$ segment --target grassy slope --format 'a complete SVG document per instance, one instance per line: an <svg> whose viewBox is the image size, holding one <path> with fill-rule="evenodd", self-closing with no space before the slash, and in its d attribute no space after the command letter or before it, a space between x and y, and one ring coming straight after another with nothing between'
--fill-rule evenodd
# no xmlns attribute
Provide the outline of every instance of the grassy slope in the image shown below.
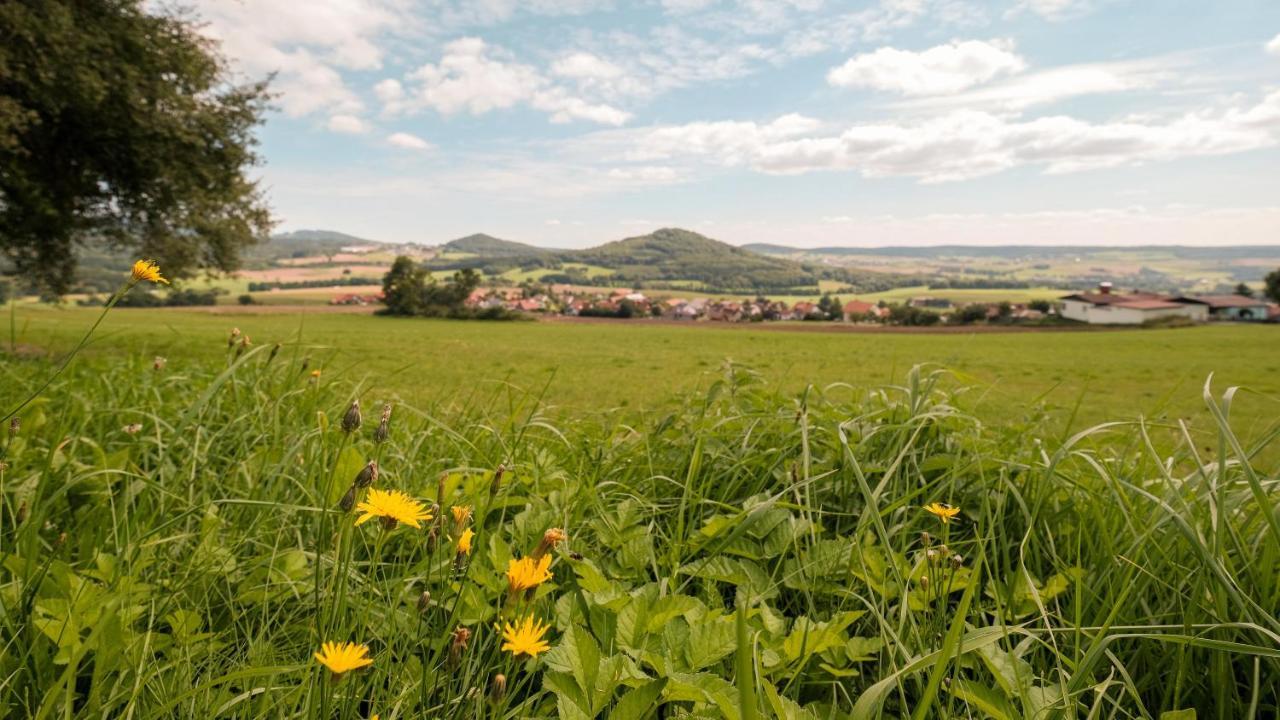
<svg viewBox="0 0 1280 720"><path fill-rule="evenodd" d="M767 381L786 391L841 382L864 386L897 381L914 363L935 362L959 372L984 395L976 407L990 419L1004 420L1040 399L1065 412L1079 400L1083 409L1079 422L1089 424L1104 418L1193 414L1200 409L1198 389L1212 371L1219 385L1243 385L1260 394L1241 396L1234 413L1244 425L1280 415L1280 326L1218 326L1171 330L934 335L801 333L735 328L610 324L476 323L336 315L214 315L185 311L128 310L112 313L92 347L99 352L119 349L180 359L220 354L226 331L237 325L259 344L300 338L310 354L330 367L354 366L374 383L416 402L496 387L503 378L526 389L546 386L547 402L574 410L655 406L675 392L704 388L719 378L725 358L759 369ZM93 319L90 310L20 309L17 316L18 342L57 350L68 348Z"/></svg>

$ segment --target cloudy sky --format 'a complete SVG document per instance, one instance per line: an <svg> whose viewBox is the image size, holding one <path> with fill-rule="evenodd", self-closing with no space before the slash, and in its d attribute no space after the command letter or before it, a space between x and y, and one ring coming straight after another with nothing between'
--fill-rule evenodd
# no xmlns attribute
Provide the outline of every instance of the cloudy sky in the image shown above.
<svg viewBox="0 0 1280 720"><path fill-rule="evenodd" d="M583 247L665 226L687 227L735 244L767 241L795 245L1280 243L1280 3L1273 0L651 0L201 0L194 5L239 71L252 78L275 72L276 108L262 132L263 181L285 230L320 227L378 239L436 243L476 231L549 246Z"/></svg>

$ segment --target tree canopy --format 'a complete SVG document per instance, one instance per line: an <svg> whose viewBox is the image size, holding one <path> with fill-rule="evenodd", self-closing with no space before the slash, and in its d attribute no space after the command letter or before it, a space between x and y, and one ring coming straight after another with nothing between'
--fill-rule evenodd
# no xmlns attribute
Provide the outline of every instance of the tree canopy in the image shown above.
<svg viewBox="0 0 1280 720"><path fill-rule="evenodd" d="M241 249L268 234L272 220L260 189L245 173L256 163L254 129L261 123L269 98L265 81L237 83L214 43L200 34L193 17L147 11L142 0L17 0L0 4L0 251L16 269L53 293L66 292L73 283L77 245L101 245L154 258L170 276L182 277L202 268L229 270L237 266Z"/></svg>

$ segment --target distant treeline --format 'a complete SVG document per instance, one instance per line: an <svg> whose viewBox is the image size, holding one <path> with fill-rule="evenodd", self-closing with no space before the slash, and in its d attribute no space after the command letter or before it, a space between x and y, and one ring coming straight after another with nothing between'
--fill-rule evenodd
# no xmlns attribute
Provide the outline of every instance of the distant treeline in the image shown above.
<svg viewBox="0 0 1280 720"><path fill-rule="evenodd" d="M248 283L248 291L253 292L259 292L277 289L299 289L322 288L348 286L377 285L382 282L382 278L360 277L349 276L338 278L296 281L274 281L252 282Z"/></svg>
<svg viewBox="0 0 1280 720"><path fill-rule="evenodd" d="M174 289L162 294L136 288L120 298L114 307L125 308L139 308L205 306L216 305L218 296L226 294L225 290L215 288L207 290ZM110 296L103 298L93 294L77 302L83 306L101 306L109 302Z"/></svg>

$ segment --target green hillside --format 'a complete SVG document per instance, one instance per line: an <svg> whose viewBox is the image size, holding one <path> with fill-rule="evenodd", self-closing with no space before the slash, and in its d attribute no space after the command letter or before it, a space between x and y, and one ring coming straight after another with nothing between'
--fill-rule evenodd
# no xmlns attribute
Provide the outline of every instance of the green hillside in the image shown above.
<svg viewBox="0 0 1280 720"><path fill-rule="evenodd" d="M441 249L446 252L470 254L486 258L515 258L536 257L549 254L555 251L518 242L501 239L482 233L477 233L450 241L444 244Z"/></svg>

